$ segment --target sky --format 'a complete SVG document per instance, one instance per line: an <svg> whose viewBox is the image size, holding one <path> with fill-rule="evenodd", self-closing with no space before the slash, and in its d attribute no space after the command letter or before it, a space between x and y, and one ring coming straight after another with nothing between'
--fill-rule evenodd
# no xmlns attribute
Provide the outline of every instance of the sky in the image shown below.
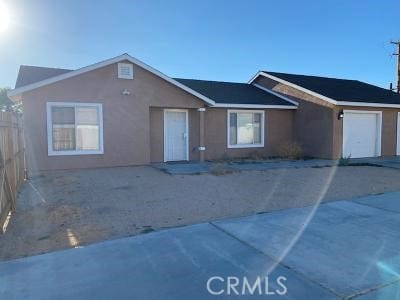
<svg viewBox="0 0 400 300"><path fill-rule="evenodd" d="M75 69L122 54L127 53L172 77L246 82L259 70L355 79L364 81L387 88L390 82L395 82L396 58L390 55L395 51L395 46L390 44L390 40L400 39L400 1L368 1L348 0L300 1L272 0L257 1L189 0L182 1L122 0L103 1L99 0L0 0L8 9L11 21L8 27L0 32L0 87L14 87L19 65L31 65Z"/></svg>

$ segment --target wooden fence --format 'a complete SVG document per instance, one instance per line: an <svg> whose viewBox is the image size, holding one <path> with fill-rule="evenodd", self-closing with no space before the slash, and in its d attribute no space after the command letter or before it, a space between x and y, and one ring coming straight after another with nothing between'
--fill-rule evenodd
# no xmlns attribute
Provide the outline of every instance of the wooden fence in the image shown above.
<svg viewBox="0 0 400 300"><path fill-rule="evenodd" d="M5 223L10 213L15 210L16 204L17 192L24 181L25 173L25 161L22 116L18 114L10 112L0 112L0 233L3 233Z"/></svg>

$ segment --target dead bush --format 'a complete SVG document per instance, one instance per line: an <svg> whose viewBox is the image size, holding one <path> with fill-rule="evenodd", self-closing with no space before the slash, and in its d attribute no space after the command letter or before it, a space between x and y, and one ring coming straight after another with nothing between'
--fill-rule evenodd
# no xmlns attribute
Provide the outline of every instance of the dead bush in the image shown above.
<svg viewBox="0 0 400 300"><path fill-rule="evenodd" d="M263 160L264 158L258 151L254 151L250 153L249 158L251 160L257 161L259 160Z"/></svg>
<svg viewBox="0 0 400 300"><path fill-rule="evenodd" d="M232 173L233 171L226 166L225 164L221 163L214 163L210 168L210 173L216 176L219 176Z"/></svg>
<svg viewBox="0 0 400 300"><path fill-rule="evenodd" d="M289 142L283 143L279 148L279 149L278 153L280 157L290 159L299 159L303 158L303 149L302 147L299 143L290 141Z"/></svg>

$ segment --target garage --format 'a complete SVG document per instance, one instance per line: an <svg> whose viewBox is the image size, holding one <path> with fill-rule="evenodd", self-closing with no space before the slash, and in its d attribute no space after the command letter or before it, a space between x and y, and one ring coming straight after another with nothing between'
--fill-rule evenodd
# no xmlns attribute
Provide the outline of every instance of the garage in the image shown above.
<svg viewBox="0 0 400 300"><path fill-rule="evenodd" d="M348 110L344 111L343 126L343 158L352 158L375 157L381 155L381 139L382 117L382 112L378 111L354 111Z"/></svg>

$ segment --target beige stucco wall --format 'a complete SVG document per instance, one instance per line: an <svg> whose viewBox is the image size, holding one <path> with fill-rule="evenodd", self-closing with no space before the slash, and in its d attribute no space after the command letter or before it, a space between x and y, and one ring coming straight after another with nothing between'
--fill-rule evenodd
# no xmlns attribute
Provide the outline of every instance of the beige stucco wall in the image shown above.
<svg viewBox="0 0 400 300"><path fill-rule="evenodd" d="M189 108L204 107L204 102L175 86L139 67L134 65L134 80L117 79L117 63L25 93L22 96L24 111L26 146L29 170L45 170L119 166L148 164L151 160L151 155L158 155L150 153L150 107ZM103 104L104 155L97 155L47 156L46 102L64 102L94 102ZM132 93L128 96L124 96L120 93L126 88Z"/></svg>
<svg viewBox="0 0 400 300"><path fill-rule="evenodd" d="M189 109L189 160L199 160L200 132L200 113L197 109L206 105L203 101L143 69L138 66L134 65L134 80L117 79L117 63L84 74L27 92L21 95L24 108L26 147L29 171L138 165L163 161L163 109L168 108ZM46 102L62 102L101 103L103 107L103 126L104 154L98 155L47 156L47 131ZM229 157L243 157L252 155L256 152L263 156L270 156L277 155L279 145L291 139L293 126L293 110L267 110L265 117L265 148L227 149L227 109L208 108L204 114L205 120L205 138L204 145L207 149L205 153L205 159L221 159L226 152ZM126 97L121 93L126 88L132 93Z"/></svg>
<svg viewBox="0 0 400 300"><path fill-rule="evenodd" d="M294 110L281 110L273 109L265 110L264 126L264 147L260 148L242 148L228 149L227 144L227 127L228 109L222 108L208 108L205 114L205 122L206 126L205 131L205 144L206 148L205 157L208 160L216 160L225 158L246 157L252 156L269 157L278 155L278 148L284 143L292 140L293 118Z"/></svg>
<svg viewBox="0 0 400 300"><path fill-rule="evenodd" d="M333 149L333 137L334 133L333 120L334 113L333 110L334 106L318 98L273 80L261 76L254 82L282 94L299 103L298 108L294 115L293 124L293 137L295 141L299 143L302 147L306 156L324 158L331 158L334 156Z"/></svg>
<svg viewBox="0 0 400 300"><path fill-rule="evenodd" d="M292 140L293 118L293 110L265 110L264 148L252 148L228 149L227 144L227 118L228 109L222 108L207 108L204 113L205 119L205 159L210 160L217 160L227 158L234 158L255 156L264 157L277 156L280 146L284 143ZM150 113L151 149L151 162L157 162L163 161L163 116L163 109L159 108L151 108ZM197 147L200 145L199 140L199 112L195 109L189 109L189 154L190 160L199 160L199 154Z"/></svg>
<svg viewBox="0 0 400 300"><path fill-rule="evenodd" d="M298 141L303 146L306 155L323 158L338 159L342 157L343 123L343 119L339 120L338 117L339 112L343 110L374 111L382 111L381 152L382 156L392 156L396 155L397 141L397 117L400 109L390 108L362 107L336 106L318 98L271 79L260 76L255 82L282 94L298 102L299 106L297 111L294 116L294 139Z"/></svg>

